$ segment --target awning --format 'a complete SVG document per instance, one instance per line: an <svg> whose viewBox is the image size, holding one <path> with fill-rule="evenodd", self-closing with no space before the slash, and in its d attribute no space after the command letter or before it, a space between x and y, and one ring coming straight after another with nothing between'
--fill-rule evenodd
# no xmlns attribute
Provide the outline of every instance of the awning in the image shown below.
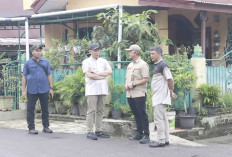
<svg viewBox="0 0 232 157"><path fill-rule="evenodd" d="M17 38L0 38L0 45L8 46L15 45L19 45L19 39ZM41 44L41 39L29 39L29 44L32 45L37 45ZM26 45L26 39L24 38L20 38L20 44L22 45ZM43 37L42 42L43 45L45 43L45 39Z"/></svg>

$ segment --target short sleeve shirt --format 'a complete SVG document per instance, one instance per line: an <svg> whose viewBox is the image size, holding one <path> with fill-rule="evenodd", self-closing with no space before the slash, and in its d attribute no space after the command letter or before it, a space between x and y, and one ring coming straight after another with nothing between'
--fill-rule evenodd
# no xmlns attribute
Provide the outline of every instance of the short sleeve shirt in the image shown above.
<svg viewBox="0 0 232 157"><path fill-rule="evenodd" d="M85 90L85 94L86 96L93 95L108 95L108 84L107 79L98 80L94 80L89 78L85 75L86 86ZM111 69L111 67L106 59L100 58L96 59L91 56L90 57L84 60L82 64L82 68L84 73L85 73L89 70L93 71L96 73L103 72L106 70Z"/></svg>
<svg viewBox="0 0 232 157"><path fill-rule="evenodd" d="M33 61L33 59L30 59L24 63L23 74L24 75L26 76L27 88L27 92L31 94L40 94L49 92L50 88L50 87L47 74L46 73L42 68ZM44 66L47 70L48 74L51 74L51 70L50 66L49 61L43 58L40 58L39 63Z"/></svg>
<svg viewBox="0 0 232 157"><path fill-rule="evenodd" d="M139 57L136 61L130 63L127 68L126 77L126 84L139 82L141 80L145 78L149 78L149 67L147 63ZM126 96L130 98L141 97L145 96L145 95L147 91L147 84L143 84L145 85L136 86L135 88L128 90Z"/></svg>
<svg viewBox="0 0 232 157"><path fill-rule="evenodd" d="M162 60L161 61L154 65L153 72L153 76L151 84L152 96L152 102L153 106L160 104L164 104L171 105L171 100L170 91L168 85L168 81L166 80L173 79L169 66Z"/></svg>

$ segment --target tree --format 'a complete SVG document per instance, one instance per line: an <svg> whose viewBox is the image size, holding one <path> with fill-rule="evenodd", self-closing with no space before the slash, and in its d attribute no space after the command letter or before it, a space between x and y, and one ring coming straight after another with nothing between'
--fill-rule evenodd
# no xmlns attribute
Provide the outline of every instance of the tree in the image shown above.
<svg viewBox="0 0 232 157"><path fill-rule="evenodd" d="M164 40L158 36L158 31L157 24L152 23L152 19L151 19L150 15L158 12L155 10L148 10L138 14L130 14L124 10L122 19L121 17L122 23L122 41L118 44L118 30L119 12L117 8L109 8L106 13L99 13L97 16L97 20L103 20L103 26L94 26L92 36L93 40L100 43L101 47L105 48L109 53L112 60L117 60L118 47L120 47L122 51L122 60L127 60L126 54L128 53L124 53L125 49L129 47L132 44L137 44L141 47L143 51L149 50L151 46L155 45L159 45L163 41L171 42L168 40Z"/></svg>

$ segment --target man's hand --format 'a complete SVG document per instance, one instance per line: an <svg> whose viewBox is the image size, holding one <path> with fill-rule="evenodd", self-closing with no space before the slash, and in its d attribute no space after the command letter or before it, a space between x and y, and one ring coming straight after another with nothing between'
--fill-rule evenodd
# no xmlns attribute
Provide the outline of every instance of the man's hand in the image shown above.
<svg viewBox="0 0 232 157"><path fill-rule="evenodd" d="M129 88L126 84L125 86L125 90L128 91L129 89Z"/></svg>
<svg viewBox="0 0 232 157"><path fill-rule="evenodd" d="M51 97L52 99L54 95L53 90L54 89L50 89L49 94Z"/></svg>
<svg viewBox="0 0 232 157"><path fill-rule="evenodd" d="M170 94L173 99L176 99L177 97L177 95L172 91L170 91Z"/></svg>
<svg viewBox="0 0 232 157"><path fill-rule="evenodd" d="M127 84L127 86L129 89L133 89L133 87L132 83L128 83L130 84Z"/></svg>
<svg viewBox="0 0 232 157"><path fill-rule="evenodd" d="M27 98L27 94L24 90L24 92L22 92L22 96L24 100L25 99Z"/></svg>

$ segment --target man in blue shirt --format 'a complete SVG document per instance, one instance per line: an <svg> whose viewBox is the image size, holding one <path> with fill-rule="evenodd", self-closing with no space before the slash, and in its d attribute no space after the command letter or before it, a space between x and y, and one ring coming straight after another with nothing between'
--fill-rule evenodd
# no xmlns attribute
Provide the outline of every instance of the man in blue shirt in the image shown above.
<svg viewBox="0 0 232 157"><path fill-rule="evenodd" d="M41 57L42 55L42 47L37 45L35 45L30 48L30 53L31 53L33 57L29 60L25 62L23 71L22 88L22 94L23 98L27 98L28 102L27 103L27 121L29 130L29 134L38 134L38 131L35 130L34 118L35 116L35 108L36 102L39 98L41 107L42 112L42 116L43 132L47 133L51 133L53 132L49 127L49 120L48 115L49 117L48 108L48 102L49 96L50 94L52 98L53 96L53 87L51 71L49 61Z"/></svg>

